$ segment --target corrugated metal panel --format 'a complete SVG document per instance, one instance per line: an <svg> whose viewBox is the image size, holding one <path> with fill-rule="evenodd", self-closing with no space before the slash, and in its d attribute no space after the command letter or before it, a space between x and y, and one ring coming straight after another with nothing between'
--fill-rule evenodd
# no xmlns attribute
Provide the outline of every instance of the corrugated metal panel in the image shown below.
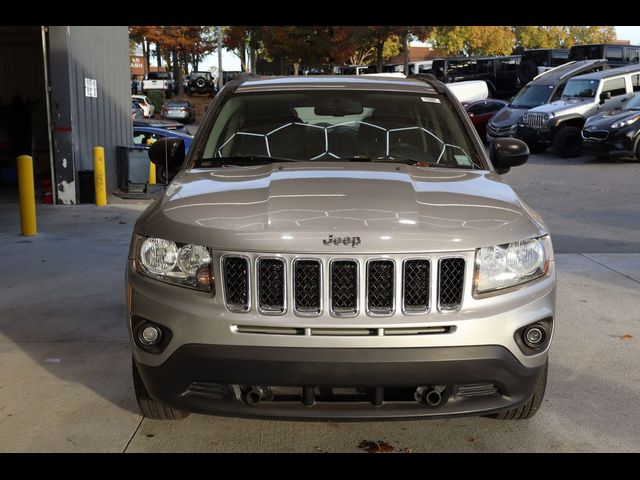
<svg viewBox="0 0 640 480"><path fill-rule="evenodd" d="M131 145L132 138L131 101L128 28L124 26L70 26L68 32L69 76L74 157L76 170L93 170L93 146L104 146L107 169L108 193L116 186L116 145ZM85 97L85 78L94 79L97 83L97 98Z"/></svg>

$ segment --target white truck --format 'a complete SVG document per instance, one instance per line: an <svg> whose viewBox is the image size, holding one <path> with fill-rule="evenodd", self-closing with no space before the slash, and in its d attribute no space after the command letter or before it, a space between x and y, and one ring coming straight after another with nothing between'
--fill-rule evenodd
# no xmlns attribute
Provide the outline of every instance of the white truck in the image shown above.
<svg viewBox="0 0 640 480"><path fill-rule="evenodd" d="M177 87L172 72L150 72L147 77L143 82L142 87L143 92L146 93L153 90L164 90L167 98L171 98L175 92L177 94Z"/></svg>

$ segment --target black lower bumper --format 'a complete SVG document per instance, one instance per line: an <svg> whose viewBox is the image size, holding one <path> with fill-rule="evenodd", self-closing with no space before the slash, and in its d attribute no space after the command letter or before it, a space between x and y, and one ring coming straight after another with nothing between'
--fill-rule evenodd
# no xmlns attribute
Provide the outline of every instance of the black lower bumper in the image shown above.
<svg viewBox="0 0 640 480"><path fill-rule="evenodd" d="M527 127L518 126L516 130L515 137L520 139L529 144L550 144L552 139L551 131L547 129L543 130L539 130Z"/></svg>
<svg viewBox="0 0 640 480"><path fill-rule="evenodd" d="M634 155L633 147L633 143L625 139L615 140L617 139L612 139L605 141L596 141L585 139L583 137L582 148L583 153L599 156L630 156Z"/></svg>
<svg viewBox="0 0 640 480"><path fill-rule="evenodd" d="M182 410L238 416L292 418L381 418L464 415L492 413L513 407L523 402L532 394L543 368L526 368L504 347L494 346L371 349L367 348L348 349L222 346L191 344L180 347L162 366L150 367L136 362L137 369L149 394L155 399ZM273 387L300 387L301 392L314 392L310 403L303 395L283 400L262 401L251 406L243 400L242 389L250 385ZM434 408L413 399L413 392L417 386L446 385L441 404ZM342 401L325 401L314 393L338 387L361 389L365 394ZM406 391L408 395L398 398L398 392Z"/></svg>

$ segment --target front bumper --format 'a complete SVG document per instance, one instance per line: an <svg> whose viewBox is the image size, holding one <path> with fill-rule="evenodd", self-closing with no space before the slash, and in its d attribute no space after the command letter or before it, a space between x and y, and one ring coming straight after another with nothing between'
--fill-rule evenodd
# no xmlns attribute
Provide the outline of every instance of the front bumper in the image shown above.
<svg viewBox="0 0 640 480"><path fill-rule="evenodd" d="M634 155L636 141L632 135L627 135L621 132L615 132L609 135L608 138L601 140L582 136L582 150L584 153L601 156L629 156Z"/></svg>
<svg viewBox="0 0 640 480"><path fill-rule="evenodd" d="M489 414L519 405L531 396L544 367L526 368L503 346L412 348L378 348L356 349L334 348L290 348L189 344L181 346L162 366L152 367L136 362L136 367L150 395L155 399L177 408L194 412L253 417L306 418L348 418L355 419ZM243 390L252 385L274 387L298 387L289 396L263 401L252 406L243 400ZM445 385L440 406L431 407L412 398L416 386ZM341 399L322 393L339 387L359 387L361 394ZM303 387L313 394L305 399Z"/></svg>
<svg viewBox="0 0 640 480"><path fill-rule="evenodd" d="M551 144L551 129L536 129L520 125L517 126L515 137L520 139L527 143Z"/></svg>

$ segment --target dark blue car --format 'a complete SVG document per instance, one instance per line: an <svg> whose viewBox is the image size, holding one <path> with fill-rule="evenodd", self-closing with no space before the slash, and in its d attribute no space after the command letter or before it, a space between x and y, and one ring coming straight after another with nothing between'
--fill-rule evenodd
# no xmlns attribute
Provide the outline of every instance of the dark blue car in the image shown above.
<svg viewBox="0 0 640 480"><path fill-rule="evenodd" d="M134 124L133 131L133 143L137 146L146 146L162 138L179 138L184 140L185 150L185 154L188 152L193 139L193 136L182 132L171 129L148 126L138 126Z"/></svg>

